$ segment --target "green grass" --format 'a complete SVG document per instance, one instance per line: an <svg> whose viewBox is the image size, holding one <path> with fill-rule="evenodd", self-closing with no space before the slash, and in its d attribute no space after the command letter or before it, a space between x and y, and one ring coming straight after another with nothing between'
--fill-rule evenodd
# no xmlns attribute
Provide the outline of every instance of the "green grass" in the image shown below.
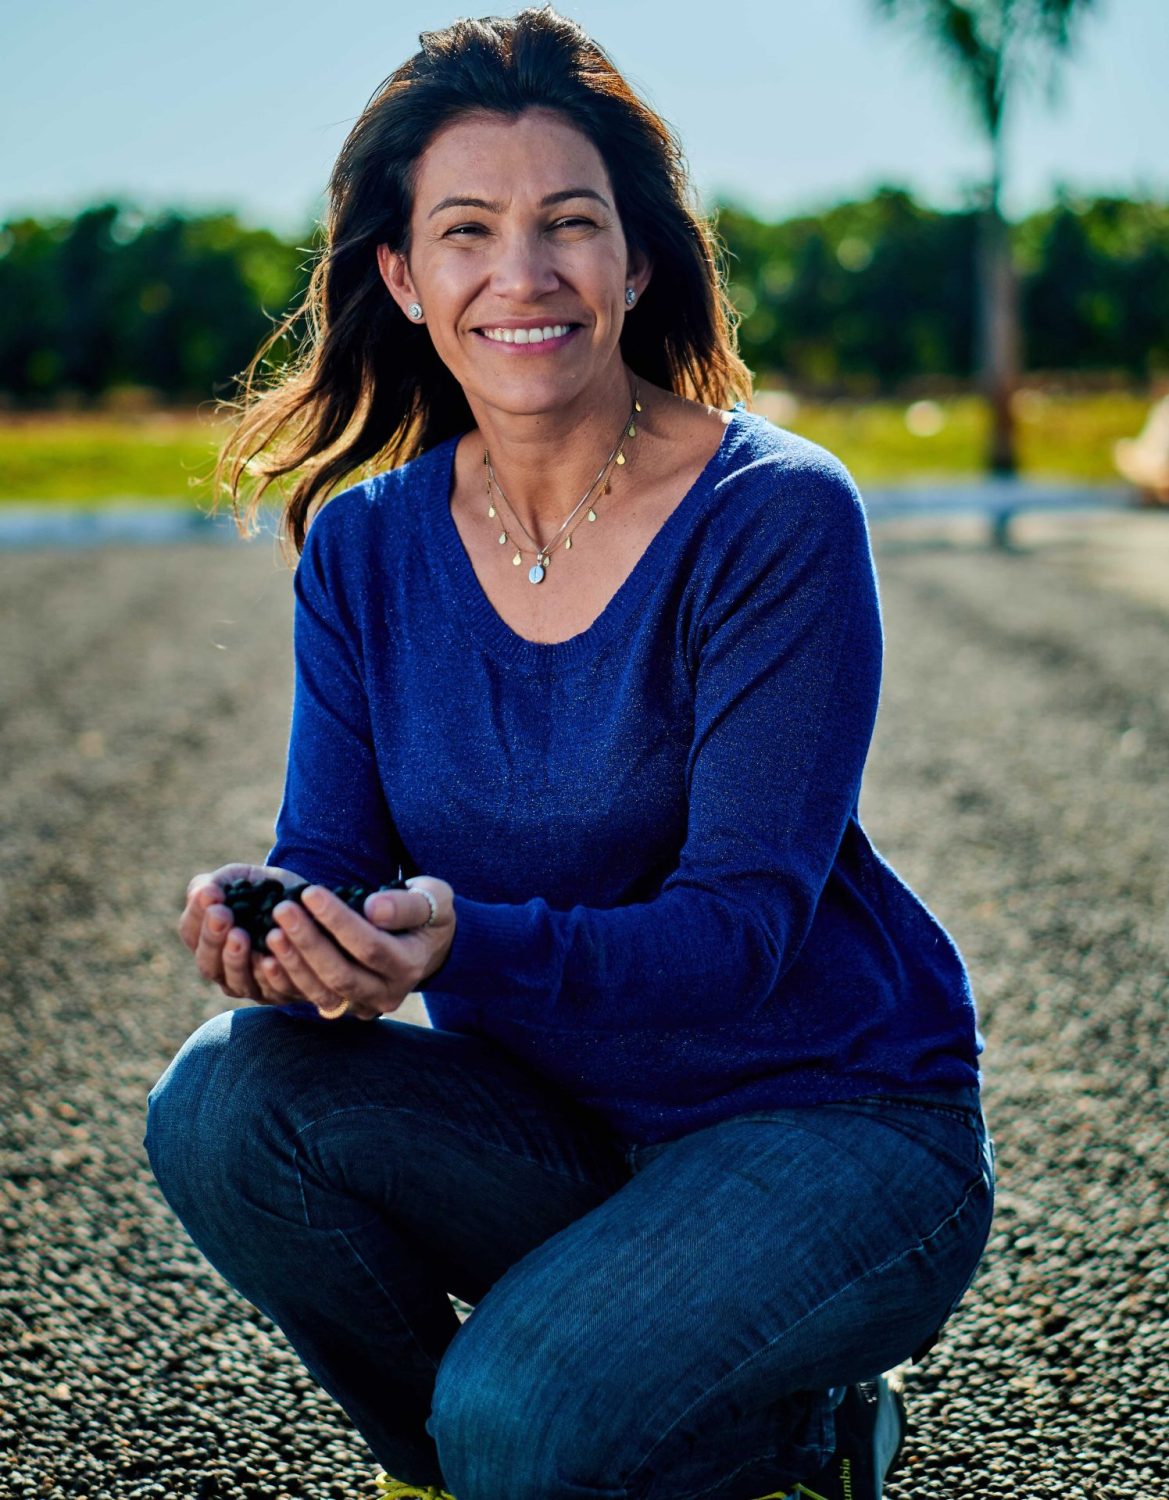
<svg viewBox="0 0 1169 1500"><path fill-rule="evenodd" d="M158 413L143 416L93 415L0 416L0 503L24 502L96 505L115 502L210 505L210 473L222 427L193 413ZM930 435L916 435L907 424L907 404L890 402L800 403L778 411L782 424L826 447L843 459L861 486L933 477L956 477L980 473L986 441L986 411L974 397L938 401L936 410L917 408L917 417L938 428ZM1138 433L1149 407L1146 398L1126 393L1068 396L1026 391L1018 398L1018 435L1024 474L1102 482L1115 481L1110 452L1116 439Z"/></svg>
<svg viewBox="0 0 1169 1500"><path fill-rule="evenodd" d="M219 430L211 422L192 413L158 414L143 416L90 415L0 417L0 503L25 502L97 505L109 502L156 503L209 506L210 482Z"/></svg>
<svg viewBox="0 0 1169 1500"><path fill-rule="evenodd" d="M984 404L974 397L961 397L937 402L940 429L930 435L916 436L906 423L907 405L888 402L801 403L782 424L834 452L850 469L861 486L935 477L961 477L983 472L989 422ZM1038 391L1025 391L1016 399L1017 431L1021 472L1032 477L1061 478L1085 482L1116 482L1118 477L1112 463L1112 445L1118 438L1137 435L1150 407L1146 398L1123 393L1082 396L1047 395Z"/></svg>

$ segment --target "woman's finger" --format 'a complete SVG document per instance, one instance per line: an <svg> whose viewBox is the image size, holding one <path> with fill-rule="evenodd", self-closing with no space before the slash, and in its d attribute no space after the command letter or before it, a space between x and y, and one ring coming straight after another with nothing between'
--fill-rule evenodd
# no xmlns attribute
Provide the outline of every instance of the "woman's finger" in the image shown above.
<svg viewBox="0 0 1169 1500"><path fill-rule="evenodd" d="M196 951L207 911L213 905L222 903L223 891L206 875L194 877L188 888L187 899L179 924L179 934L182 941L192 952Z"/></svg>
<svg viewBox="0 0 1169 1500"><path fill-rule="evenodd" d="M389 932L408 930L429 925L433 913L437 916L437 903L433 894L426 895L423 888L411 888L404 891L385 891L377 892L368 897L365 904L365 914L368 920L380 929Z"/></svg>
<svg viewBox="0 0 1169 1500"><path fill-rule="evenodd" d="M395 964L395 954L386 934L324 887L310 886L302 895L304 910L309 914L306 924L308 935L314 932L322 939L316 952L307 952L310 959L324 978L349 978L342 967L348 959L379 976L390 978ZM401 925L405 927L411 924L404 920Z"/></svg>
<svg viewBox="0 0 1169 1500"><path fill-rule="evenodd" d="M202 977L213 982L221 982L224 976L223 963L223 948L233 924L232 914L229 909L221 904L212 904L205 910L194 950L196 965Z"/></svg>
<svg viewBox="0 0 1169 1500"><path fill-rule="evenodd" d="M199 882L208 881L222 888L231 883L241 880L257 882L270 877L282 879L290 873L276 867L259 866L242 862L232 862L219 867L207 875L194 877L189 887L189 892Z"/></svg>
<svg viewBox="0 0 1169 1500"><path fill-rule="evenodd" d="M253 952L251 956L253 976L265 1003L281 1004L290 1001L304 999L278 959L271 954L258 954Z"/></svg>
<svg viewBox="0 0 1169 1500"><path fill-rule="evenodd" d="M366 992L371 978L343 956L329 937L317 930L311 920L292 903L278 906L273 914L279 925L268 934L267 943L298 991L325 1013L339 1013L347 1003L370 998Z"/></svg>
<svg viewBox="0 0 1169 1500"><path fill-rule="evenodd" d="M223 949L224 979L221 986L234 998L261 999L261 992L253 972L251 944L248 934L237 926L229 930Z"/></svg>

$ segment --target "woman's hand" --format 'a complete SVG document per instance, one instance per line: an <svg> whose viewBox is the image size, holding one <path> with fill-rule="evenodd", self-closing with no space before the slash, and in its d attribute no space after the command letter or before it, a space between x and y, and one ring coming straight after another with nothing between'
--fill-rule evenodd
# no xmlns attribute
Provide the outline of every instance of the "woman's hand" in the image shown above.
<svg viewBox="0 0 1169 1500"><path fill-rule="evenodd" d="M368 1020L392 1011L446 960L455 933L452 887L436 877L418 876L409 881L410 889L376 892L366 898L364 916L354 912L325 887L311 886L302 894L303 909L294 902L281 902L272 913L278 926L268 935L267 944L273 956L257 960L258 979L280 999L303 997L315 1004L323 1017L331 1019L345 1014ZM427 925L432 907L421 891L428 891L436 903L434 923ZM293 994L279 994L285 985L292 986Z"/></svg>
<svg viewBox="0 0 1169 1500"><path fill-rule="evenodd" d="M286 869L235 863L193 877L187 886L186 903L179 925L180 938L193 953L200 975L217 984L227 996L277 1003L300 997L294 994L286 978L279 994L265 983L256 971L261 955L253 954L249 935L242 929L233 925L233 914L223 901L225 887L237 879L258 882L267 879L279 880L286 888L303 884L301 877Z"/></svg>
<svg viewBox="0 0 1169 1500"><path fill-rule="evenodd" d="M435 877L415 876L408 891L376 892L366 899L364 917L354 912L324 887L311 886L303 894L304 910L294 902L282 902L272 913L278 925L267 935L268 956L253 952L248 934L233 924L232 912L223 902L224 887L233 881L275 879L288 887L304 883L295 872L274 867L230 864L192 878L179 928L181 939L194 954L199 972L229 996L276 1004L308 1000L328 1019L347 1014L367 1020L398 1008L407 995L444 962L454 937L453 889ZM438 907L433 925L426 926L432 908L419 889L429 890Z"/></svg>

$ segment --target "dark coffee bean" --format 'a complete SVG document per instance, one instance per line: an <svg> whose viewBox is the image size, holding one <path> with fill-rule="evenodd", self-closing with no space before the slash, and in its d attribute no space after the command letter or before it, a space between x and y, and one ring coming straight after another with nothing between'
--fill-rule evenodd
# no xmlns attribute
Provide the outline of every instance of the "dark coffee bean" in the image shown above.
<svg viewBox="0 0 1169 1500"><path fill-rule="evenodd" d="M287 899L302 905L302 896L307 884L286 888L277 880L269 878L258 882L240 880L228 883L224 888L224 902L231 910L234 923L248 934L254 951L263 954L268 953L267 936L276 925L273 915L276 906ZM376 887L357 883L331 888L334 894L355 912L361 914L367 897L376 891L409 889L404 879L399 878Z"/></svg>

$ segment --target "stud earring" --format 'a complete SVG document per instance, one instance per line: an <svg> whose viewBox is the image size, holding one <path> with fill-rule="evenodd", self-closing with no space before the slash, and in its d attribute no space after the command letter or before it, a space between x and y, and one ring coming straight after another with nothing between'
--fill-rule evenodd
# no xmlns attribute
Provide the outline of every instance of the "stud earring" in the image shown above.
<svg viewBox="0 0 1169 1500"><path fill-rule="evenodd" d="M423 307L417 302L411 302L407 309L408 314L412 319L417 320L421 319L423 315Z"/></svg>
<svg viewBox="0 0 1169 1500"><path fill-rule="evenodd" d="M637 293L631 286L625 290L625 301L628 306L632 306L636 299Z"/></svg>

